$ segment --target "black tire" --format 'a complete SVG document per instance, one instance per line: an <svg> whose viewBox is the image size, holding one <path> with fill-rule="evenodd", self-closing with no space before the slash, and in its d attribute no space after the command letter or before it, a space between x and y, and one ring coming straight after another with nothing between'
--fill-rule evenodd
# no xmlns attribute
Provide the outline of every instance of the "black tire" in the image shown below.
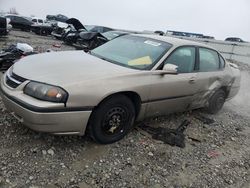
<svg viewBox="0 0 250 188"><path fill-rule="evenodd" d="M207 109L208 113L215 114L219 111L220 111L223 106L225 101L226 95L224 91L220 89L221 90L216 91L211 97L208 102L208 106Z"/></svg>
<svg viewBox="0 0 250 188"><path fill-rule="evenodd" d="M45 29L41 29L40 33L41 33L42 36L47 36L48 34L46 30Z"/></svg>
<svg viewBox="0 0 250 188"><path fill-rule="evenodd" d="M101 144L109 144L117 141L121 139L130 131L133 126L134 121L135 117L135 109L133 104L129 98L123 95L116 95L109 98L101 103L93 112L91 116L90 121L88 125L88 132L93 139L97 142Z"/></svg>

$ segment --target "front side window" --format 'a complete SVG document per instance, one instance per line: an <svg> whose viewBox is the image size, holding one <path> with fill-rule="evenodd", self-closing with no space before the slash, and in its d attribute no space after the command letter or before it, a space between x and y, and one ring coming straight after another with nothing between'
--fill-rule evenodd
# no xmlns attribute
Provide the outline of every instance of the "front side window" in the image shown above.
<svg viewBox="0 0 250 188"><path fill-rule="evenodd" d="M159 60L171 47L172 45L166 42L160 41L153 39L145 37L129 35L125 35L114 39L98 47L91 51L91 54L95 56L110 62L123 66L136 69L147 70L151 69Z"/></svg>
<svg viewBox="0 0 250 188"><path fill-rule="evenodd" d="M218 71L220 67L220 63L218 53L216 51L205 48L200 48L199 51L200 62L199 69L202 73L203 72Z"/></svg>
<svg viewBox="0 0 250 188"><path fill-rule="evenodd" d="M181 47L174 51L167 59L164 63L165 64L173 64L179 67L177 69L178 73L188 73L193 72L195 64L195 47Z"/></svg>

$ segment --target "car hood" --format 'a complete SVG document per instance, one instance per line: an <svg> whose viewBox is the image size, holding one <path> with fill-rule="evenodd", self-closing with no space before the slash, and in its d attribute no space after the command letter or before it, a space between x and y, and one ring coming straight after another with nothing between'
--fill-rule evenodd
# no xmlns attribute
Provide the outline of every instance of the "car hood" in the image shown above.
<svg viewBox="0 0 250 188"><path fill-rule="evenodd" d="M13 69L13 73L26 79L62 86L71 84L76 83L99 79L121 75L139 71L137 70L124 67L114 64L93 56L82 51L65 51L63 52L56 52L46 53L28 56L20 60L14 64Z"/></svg>
<svg viewBox="0 0 250 188"><path fill-rule="evenodd" d="M72 24L77 31L81 29L87 30L86 29L78 19L74 18L71 18L67 20L66 23L68 24Z"/></svg>

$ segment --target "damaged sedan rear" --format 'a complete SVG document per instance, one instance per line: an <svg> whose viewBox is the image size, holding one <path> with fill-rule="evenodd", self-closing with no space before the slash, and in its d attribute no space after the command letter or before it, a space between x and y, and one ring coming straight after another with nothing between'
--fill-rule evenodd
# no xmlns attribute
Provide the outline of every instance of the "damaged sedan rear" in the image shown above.
<svg viewBox="0 0 250 188"><path fill-rule="evenodd" d="M205 107L211 113L216 113L222 108L225 101L230 99L238 93L240 85L240 72L236 65L226 62L219 52L203 44L167 37L148 35L124 35L108 42L88 53L77 51L56 52L25 57L13 65L3 76L1 82L2 99L7 109L19 120L28 127L37 131L47 132L55 134L73 134L84 135L86 131L97 142L106 144L121 140L131 129L135 121L139 121L145 118Z"/></svg>

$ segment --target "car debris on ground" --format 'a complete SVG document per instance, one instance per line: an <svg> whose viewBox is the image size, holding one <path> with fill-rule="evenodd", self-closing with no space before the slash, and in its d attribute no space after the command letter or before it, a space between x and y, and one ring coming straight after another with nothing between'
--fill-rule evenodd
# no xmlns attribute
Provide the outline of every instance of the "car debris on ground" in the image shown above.
<svg viewBox="0 0 250 188"><path fill-rule="evenodd" d="M14 45L11 45L7 48L0 51L0 71L5 71L12 66L15 62L23 57L30 55L36 54L37 53L33 51L33 47L25 43L18 43Z"/></svg>
<svg viewBox="0 0 250 188"><path fill-rule="evenodd" d="M141 129L147 132L152 135L152 138L158 140L163 141L163 142L172 146L177 146L183 148L185 147L185 137L184 132L190 123L188 120L184 120L181 124L177 129L172 129L160 127L154 128L153 127L142 124L143 125L139 126Z"/></svg>

